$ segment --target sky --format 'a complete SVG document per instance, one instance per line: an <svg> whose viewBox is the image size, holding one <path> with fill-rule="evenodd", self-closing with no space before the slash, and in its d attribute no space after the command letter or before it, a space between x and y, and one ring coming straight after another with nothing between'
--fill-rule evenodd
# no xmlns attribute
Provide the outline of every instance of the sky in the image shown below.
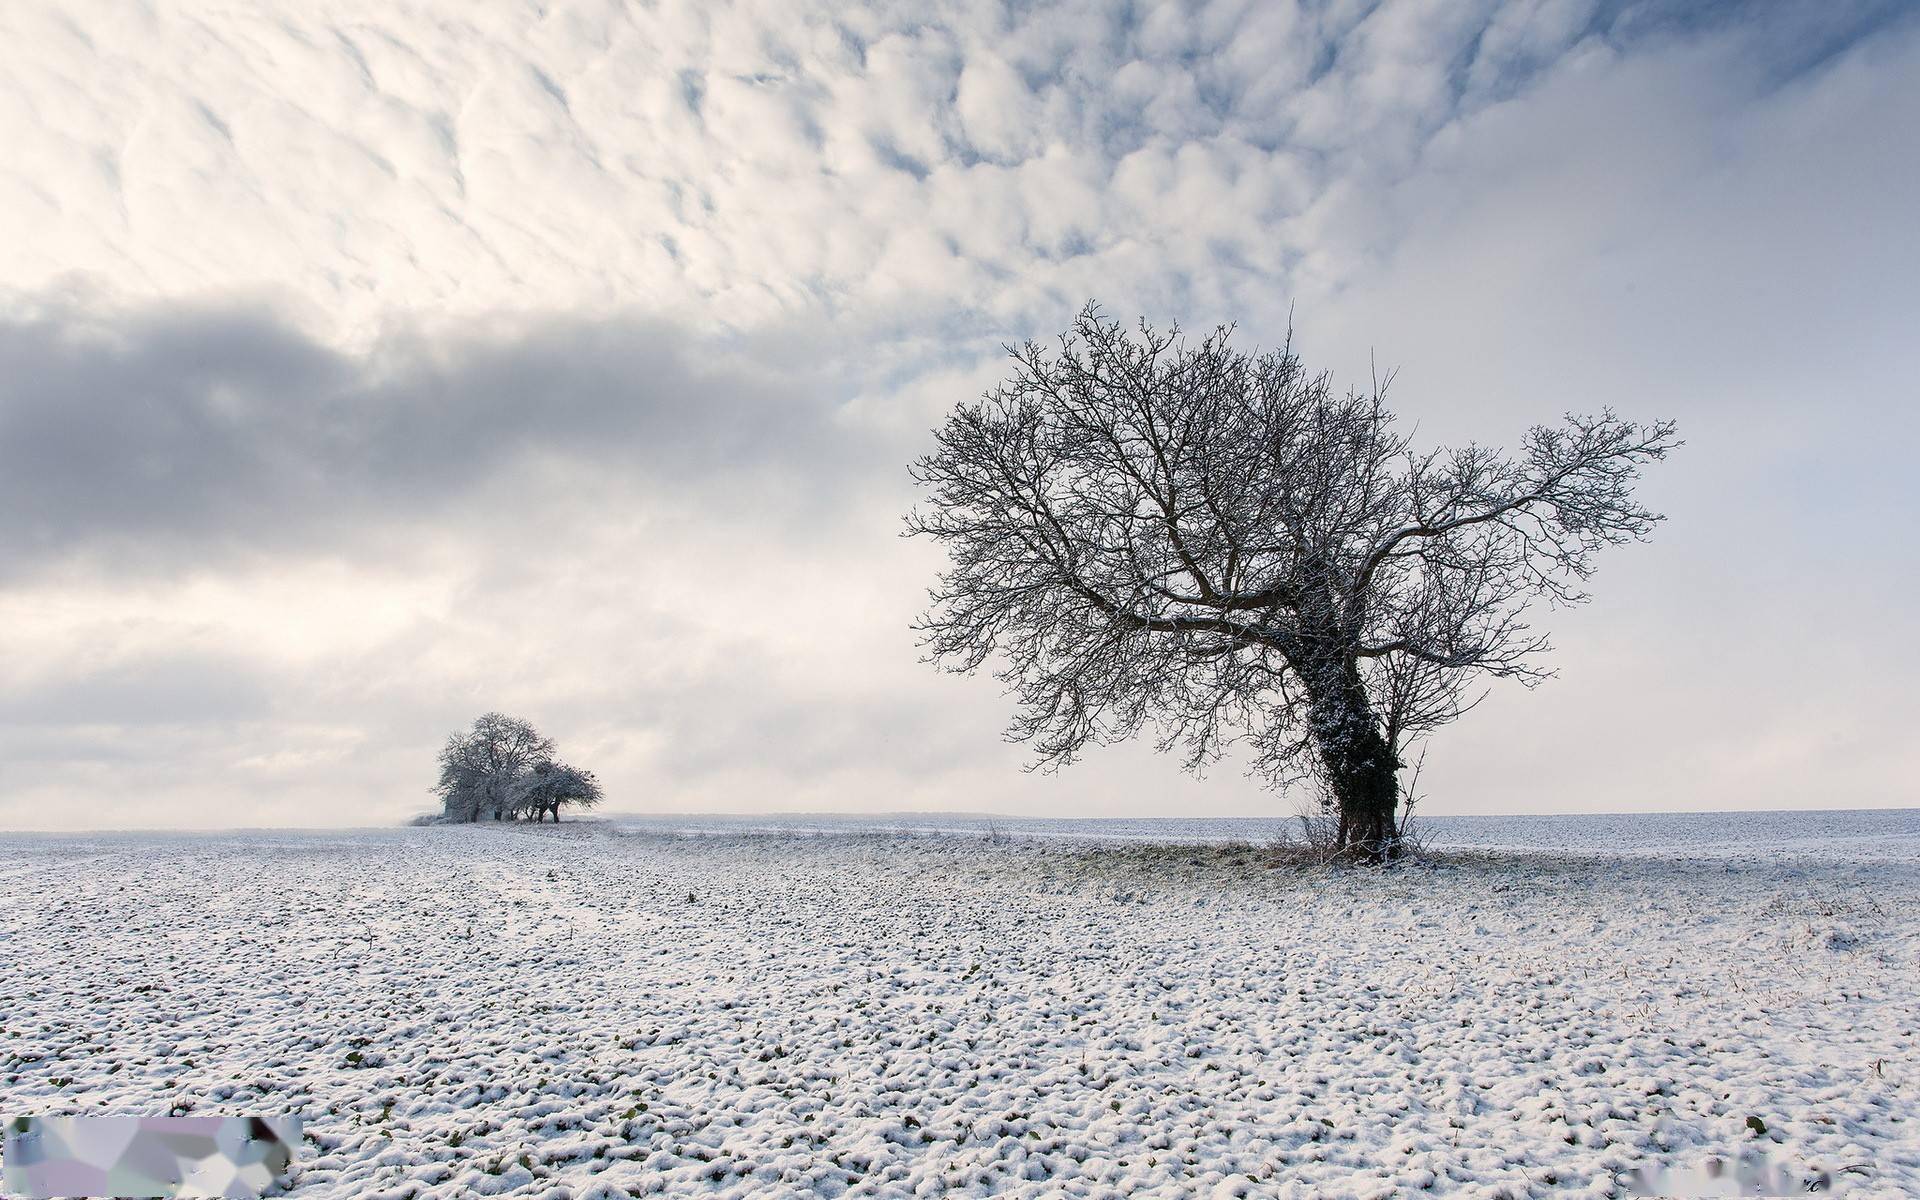
<svg viewBox="0 0 1920 1200"><path fill-rule="evenodd" d="M0 8L0 829L388 824L433 807L434 756L447 734L490 708L530 718L629 811L947 810L1088 816L1291 814L1300 805L1223 763L1196 779L1143 744L1098 749L1062 773L1028 773L999 683L928 667L912 633L939 550L899 535L914 493L905 469L945 413L1003 377L1005 343L1059 333L1083 304L1196 330L1236 321L1245 348L1284 340L1342 385L1396 368L1393 403L1424 444L1515 443L1529 425L1579 410L1678 420L1686 446L1647 474L1641 496L1669 518L1651 541L1604 554L1589 606L1543 614L1559 676L1534 692L1507 686L1431 742L1419 787L1434 814L1920 805L1911 679L1920 673L1913 352L1920 323L1920 10L1907 3L1605 3L1571 0L944 5L877 3L23 0Z"/></svg>

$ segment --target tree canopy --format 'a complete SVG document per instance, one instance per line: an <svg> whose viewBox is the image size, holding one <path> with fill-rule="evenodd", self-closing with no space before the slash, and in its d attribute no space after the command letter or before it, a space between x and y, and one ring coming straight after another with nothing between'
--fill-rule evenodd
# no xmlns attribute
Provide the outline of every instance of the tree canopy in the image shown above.
<svg viewBox="0 0 1920 1200"><path fill-rule="evenodd" d="M1056 344L1012 347L1010 377L979 400L956 407L912 472L927 501L908 516L908 532L938 541L950 555L919 628L935 662L968 673L992 661L1018 703L1008 736L1033 746L1041 766L1068 763L1087 746L1154 731L1161 749L1182 748L1189 767L1205 766L1235 741L1251 745L1256 766L1277 785L1313 778L1340 819L1339 840L1370 859L1394 852L1399 771L1410 743L1457 717L1475 702L1476 679L1540 680L1546 639L1527 622L1533 602L1578 603L1599 548L1646 536L1660 518L1631 495L1639 469L1679 444L1671 421L1640 425L1609 412L1531 428L1516 454L1477 445L1420 451L1386 406L1384 382L1364 392L1335 393L1328 375L1309 373L1292 350L1241 353L1226 326L1196 341L1142 324L1131 331L1089 305Z"/></svg>
<svg viewBox="0 0 1920 1200"><path fill-rule="evenodd" d="M444 820L466 822L552 816L558 822L561 806L592 807L604 797L601 786L592 773L559 761L554 743L526 721L491 711L476 719L469 731L451 734L439 755L439 777L433 791L442 798Z"/></svg>

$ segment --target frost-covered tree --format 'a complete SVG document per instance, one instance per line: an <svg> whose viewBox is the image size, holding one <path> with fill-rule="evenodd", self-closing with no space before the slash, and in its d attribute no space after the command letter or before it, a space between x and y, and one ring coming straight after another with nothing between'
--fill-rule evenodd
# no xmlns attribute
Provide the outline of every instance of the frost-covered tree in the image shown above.
<svg viewBox="0 0 1920 1200"><path fill-rule="evenodd" d="M539 734L530 722L490 712L477 719L468 732L451 734L439 756L440 774L434 790L443 800L443 820L462 821L525 819L544 820L549 814L558 823L562 806L593 807L603 798L603 790L593 773L559 761L553 741Z"/></svg>
<svg viewBox="0 0 1920 1200"><path fill-rule="evenodd" d="M451 734L439 755L440 775L434 789L443 801L445 819L458 821L499 820L515 815L523 780L536 763L551 762L555 757L555 746L528 722L491 711L475 720L469 732Z"/></svg>
<svg viewBox="0 0 1920 1200"><path fill-rule="evenodd" d="M558 823L562 806L571 805L577 808L592 808L603 798L603 790L593 773L556 761L538 761L520 777L516 799L516 815L540 821L549 815Z"/></svg>
<svg viewBox="0 0 1920 1200"><path fill-rule="evenodd" d="M1034 746L1040 765L1066 764L1087 746L1154 730L1162 751L1180 746L1194 769L1241 741L1276 787L1312 778L1337 819L1339 845L1367 861L1393 857L1398 847L1399 774L1409 744L1470 708L1476 679L1540 680L1546 640L1523 620L1532 601L1576 602L1600 547L1644 537L1660 518L1632 499L1637 471L1678 444L1670 421L1641 426L1606 412L1529 430L1517 455L1476 445L1419 452L1384 405L1384 385L1340 396L1291 352L1244 353L1231 346L1228 327L1196 342L1143 324L1131 332L1090 305L1052 348L1031 342L1015 350L1008 380L952 413L912 472L928 501L908 517L908 532L934 538L951 556L919 625L934 662L970 673L994 657L1019 706L1008 736Z"/></svg>

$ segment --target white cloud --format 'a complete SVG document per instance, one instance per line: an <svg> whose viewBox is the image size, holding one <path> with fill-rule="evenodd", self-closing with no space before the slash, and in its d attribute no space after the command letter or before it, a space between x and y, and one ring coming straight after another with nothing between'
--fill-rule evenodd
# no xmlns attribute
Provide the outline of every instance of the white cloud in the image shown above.
<svg viewBox="0 0 1920 1200"><path fill-rule="evenodd" d="M942 304L1024 317L1053 304L1047 265L934 253L921 220L962 173L986 211L1017 213L1029 258L1101 257L1123 237L1150 246L1166 266L1198 275L1211 261L1188 224L1206 218L1211 240L1272 246L1275 219L1301 212L1314 189L1383 155L1401 165L1450 110L1447 64L1470 47L1483 18L1464 6L1385 6L1357 21L1280 5L1161 6L1131 21L1100 5L928 19L913 6L723 5L645 9L618 3L424 10L385 5L171 6L128 14L120 4L10 6L0 38L12 50L0 119L28 133L0 172L0 216L34 234L0 246L0 281L31 291L75 271L145 296L288 287L358 334L390 312L637 306L738 329L828 302L838 311L890 311L903 288L934 290ZM1109 188L1115 164L1137 150L1178 164L1151 194ZM1287 187L1216 192L1207 161L1241 160L1235 175L1285 175ZM964 172L981 159L1011 171Z"/></svg>
<svg viewBox="0 0 1920 1200"><path fill-rule="evenodd" d="M1044 133L1040 104L1019 73L1001 57L989 50L975 55L965 63L957 83L955 109L970 147L982 157L1002 162L1018 162L1042 150Z"/></svg>
<svg viewBox="0 0 1920 1200"><path fill-rule="evenodd" d="M1354 380L1376 347L1427 437L1511 440L1528 421L1599 405L1680 418L1691 444L1647 484L1673 518L1654 543L1607 559L1593 610L1554 616L1565 677L1535 695L1503 694L1435 744L1436 809L1893 803L1920 766L1893 727L1914 644L1904 447L1916 430L1900 348L1920 313L1920 166L1893 150L1920 116L1920 28L1870 3L1719 24L1686 6L1508 3L1058 5L931 15L912 5L164 6L29 3L0 7L0 288L14 300L1 333L0 547L0 758L35 764L0 781L0 825L52 824L75 793L101 823L382 821L419 806L433 744L480 708L524 709L636 804L664 807L1039 807L1068 812L1271 811L1276 802L1225 770L1199 785L1136 746L1036 779L995 736L1006 710L991 681L943 678L917 663L907 627L932 568L925 549L895 539L906 461L939 411L995 379L1000 341L1052 333L1090 295L1120 314L1241 323L1247 341L1276 341L1293 305L1306 357Z"/></svg>

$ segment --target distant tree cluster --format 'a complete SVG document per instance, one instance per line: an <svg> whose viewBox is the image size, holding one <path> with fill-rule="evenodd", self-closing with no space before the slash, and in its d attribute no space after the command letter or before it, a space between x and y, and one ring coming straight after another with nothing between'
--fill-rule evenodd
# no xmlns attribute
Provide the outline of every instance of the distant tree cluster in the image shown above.
<svg viewBox="0 0 1920 1200"><path fill-rule="evenodd" d="M553 741L539 733L528 721L489 712L476 720L468 732L451 734L439 756L440 776L433 790L443 800L443 820L453 822L519 819L543 820L550 815L557 824L562 807L591 808L603 799L603 789L593 774L559 760Z"/></svg>

